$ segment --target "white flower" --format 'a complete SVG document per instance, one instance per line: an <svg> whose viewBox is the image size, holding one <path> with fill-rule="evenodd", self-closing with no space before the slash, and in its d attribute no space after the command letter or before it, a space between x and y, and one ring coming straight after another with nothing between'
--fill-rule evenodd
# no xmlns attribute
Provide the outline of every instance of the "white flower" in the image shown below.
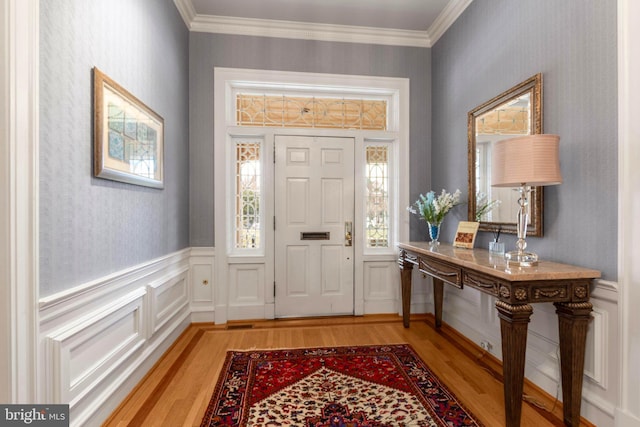
<svg viewBox="0 0 640 427"><path fill-rule="evenodd" d="M440 224L444 218L445 215L455 206L460 203L460 197L461 193L458 188L452 195L443 189L441 193L438 197L435 197L435 192L431 191L425 195L420 194L418 200L411 206L407 208L411 213L418 214L425 220L430 223L436 224Z"/></svg>

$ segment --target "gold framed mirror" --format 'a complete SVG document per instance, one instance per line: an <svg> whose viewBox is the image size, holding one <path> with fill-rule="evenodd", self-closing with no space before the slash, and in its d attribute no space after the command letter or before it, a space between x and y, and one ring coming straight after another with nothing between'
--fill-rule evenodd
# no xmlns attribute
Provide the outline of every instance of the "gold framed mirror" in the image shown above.
<svg viewBox="0 0 640 427"><path fill-rule="evenodd" d="M496 232L500 228L503 233L517 234L516 222L518 206L518 192L510 188L491 187L491 147L497 141L524 135L542 133L542 75L539 73L509 89L472 110L468 114L468 181L469 187L468 220L480 222L479 230ZM543 235L543 187L534 187L532 191L529 206L529 223L527 229L527 235L539 237Z"/></svg>

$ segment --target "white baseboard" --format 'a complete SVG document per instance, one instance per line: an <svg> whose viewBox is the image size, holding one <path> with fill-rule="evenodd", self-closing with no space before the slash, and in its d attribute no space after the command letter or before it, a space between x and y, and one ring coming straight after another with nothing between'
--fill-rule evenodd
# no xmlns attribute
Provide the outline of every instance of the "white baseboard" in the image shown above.
<svg viewBox="0 0 640 427"><path fill-rule="evenodd" d="M192 310L191 315L191 323L215 323L215 314L214 310L201 310L203 311Z"/></svg>
<svg viewBox="0 0 640 427"><path fill-rule="evenodd" d="M617 408L615 416L615 427L640 427L640 417L636 415L631 414L627 411Z"/></svg>
<svg viewBox="0 0 640 427"><path fill-rule="evenodd" d="M401 305L397 300L393 299L394 300L372 300L364 302L364 314L396 313L400 309L399 305Z"/></svg>

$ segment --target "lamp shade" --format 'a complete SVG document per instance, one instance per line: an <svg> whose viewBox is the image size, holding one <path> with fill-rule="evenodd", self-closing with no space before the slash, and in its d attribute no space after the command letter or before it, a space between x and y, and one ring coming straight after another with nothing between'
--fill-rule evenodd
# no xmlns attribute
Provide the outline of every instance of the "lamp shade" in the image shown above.
<svg viewBox="0 0 640 427"><path fill-rule="evenodd" d="M492 180L491 185L497 187L518 187L522 185L537 186L555 185L562 183L559 158L559 136L550 134L536 134L502 140L494 144L492 150L492 157L491 174Z"/></svg>

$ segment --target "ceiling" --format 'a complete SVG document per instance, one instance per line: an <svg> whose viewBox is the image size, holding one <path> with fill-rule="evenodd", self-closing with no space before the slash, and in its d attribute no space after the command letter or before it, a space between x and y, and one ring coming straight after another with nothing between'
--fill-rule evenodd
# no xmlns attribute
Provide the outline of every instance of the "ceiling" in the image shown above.
<svg viewBox="0 0 640 427"><path fill-rule="evenodd" d="M173 0L190 30L204 32L333 41L395 45L431 47L473 0Z"/></svg>

